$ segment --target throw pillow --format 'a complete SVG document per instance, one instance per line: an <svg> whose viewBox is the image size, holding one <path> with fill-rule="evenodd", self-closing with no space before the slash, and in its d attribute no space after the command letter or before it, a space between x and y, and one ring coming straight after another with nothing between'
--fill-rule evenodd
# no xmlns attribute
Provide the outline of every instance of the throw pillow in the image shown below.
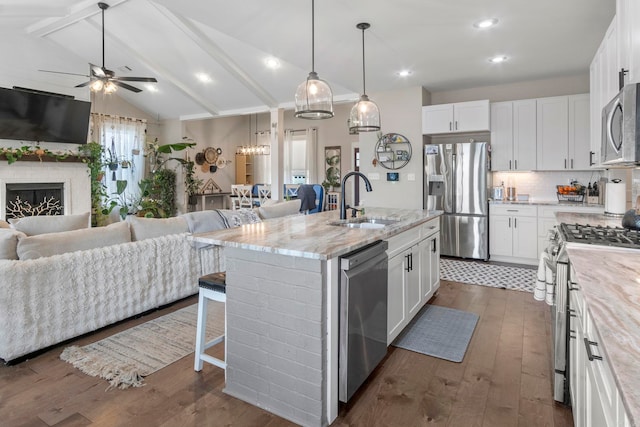
<svg viewBox="0 0 640 427"><path fill-rule="evenodd" d="M19 239L27 236L23 233L15 230L3 228L0 228L0 259L14 260L18 259L17 252L17 246Z"/></svg>
<svg viewBox="0 0 640 427"><path fill-rule="evenodd" d="M144 218L131 216L126 219L130 223L131 229L132 241L137 241L159 237L171 234L187 233L189 231L186 220L184 218L178 217L158 219L154 218Z"/></svg>
<svg viewBox="0 0 640 427"><path fill-rule="evenodd" d="M11 226L15 229L24 233L28 236L32 236L41 234L62 232L76 230L90 227L90 215L88 211L87 213L75 215L58 215L36 216L25 217L21 218L9 219Z"/></svg>
<svg viewBox="0 0 640 427"><path fill-rule="evenodd" d="M64 232L43 234L21 238L18 242L17 253L20 260L34 259L42 257L46 257L65 253L102 247L123 243L131 242L131 235L128 222L124 221L103 227L89 228Z"/></svg>
<svg viewBox="0 0 640 427"><path fill-rule="evenodd" d="M223 209L217 211L224 216L230 228L238 227L242 225L247 224L257 223L262 222L260 218L254 210L250 209L228 210Z"/></svg>
<svg viewBox="0 0 640 427"><path fill-rule="evenodd" d="M258 212L259 216L263 219L267 219L280 217L290 215L299 214L301 202L298 198L293 200L259 207Z"/></svg>

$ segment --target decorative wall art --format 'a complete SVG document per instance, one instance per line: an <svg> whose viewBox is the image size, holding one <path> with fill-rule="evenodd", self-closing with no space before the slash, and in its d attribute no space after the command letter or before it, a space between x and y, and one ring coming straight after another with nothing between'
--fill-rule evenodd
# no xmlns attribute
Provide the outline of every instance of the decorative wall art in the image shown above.
<svg viewBox="0 0 640 427"><path fill-rule="evenodd" d="M329 146L325 148L325 181L323 182L323 186L331 188L332 187L339 187L341 178L341 146Z"/></svg>

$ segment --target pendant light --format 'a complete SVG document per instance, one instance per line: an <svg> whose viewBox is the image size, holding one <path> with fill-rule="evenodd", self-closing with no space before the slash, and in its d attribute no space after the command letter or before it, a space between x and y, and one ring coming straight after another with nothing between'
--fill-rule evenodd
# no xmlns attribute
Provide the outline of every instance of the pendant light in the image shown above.
<svg viewBox="0 0 640 427"><path fill-rule="evenodd" d="M324 80L320 79L315 71L314 53L314 0L312 0L312 69L305 81L298 86L295 96L295 117L306 119L314 119L314 120L331 118L334 116L333 107L333 96L331 88Z"/></svg>
<svg viewBox="0 0 640 427"><path fill-rule="evenodd" d="M362 31L363 84L363 93L361 96L359 101L352 107L349 120L349 129L350 133L355 133L375 131L380 130L380 114L379 109L375 102L371 101L366 94L365 73L365 54L364 31L370 27L370 23L359 23L356 27Z"/></svg>

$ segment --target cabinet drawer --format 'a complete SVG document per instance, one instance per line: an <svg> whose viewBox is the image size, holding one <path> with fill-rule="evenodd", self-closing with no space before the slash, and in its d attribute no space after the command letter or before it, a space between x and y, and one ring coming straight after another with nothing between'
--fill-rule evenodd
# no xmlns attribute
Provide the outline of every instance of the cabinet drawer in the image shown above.
<svg viewBox="0 0 640 427"><path fill-rule="evenodd" d="M586 362L592 370L596 388L604 410L606 418L610 420L615 420L617 416L618 392L613 375L610 368L608 359L604 352L602 341L588 313L586 313L585 338L594 343L590 345L590 350L593 355L602 357L602 360L595 360L591 361L587 359ZM577 344L582 344L586 346L585 342Z"/></svg>
<svg viewBox="0 0 640 427"><path fill-rule="evenodd" d="M515 204L511 205L490 205L490 215L522 216L526 216L537 217L537 207L534 205L520 205Z"/></svg>
<svg viewBox="0 0 640 427"><path fill-rule="evenodd" d="M440 219L439 217L431 220L421 225L421 239L427 238L435 233L439 232L440 228Z"/></svg>
<svg viewBox="0 0 640 427"><path fill-rule="evenodd" d="M420 227L415 227L410 229L392 237L388 239L388 247L387 252L389 259L398 254L402 251L419 242L421 238L420 235Z"/></svg>

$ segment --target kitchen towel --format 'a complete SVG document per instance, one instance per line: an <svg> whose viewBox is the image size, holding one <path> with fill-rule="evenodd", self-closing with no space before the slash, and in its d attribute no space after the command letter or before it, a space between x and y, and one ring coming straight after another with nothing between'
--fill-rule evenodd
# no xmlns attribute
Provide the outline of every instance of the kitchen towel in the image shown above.
<svg viewBox="0 0 640 427"><path fill-rule="evenodd" d="M551 262L551 257L546 251L541 253L538 267L536 284L534 292L534 299L540 301L544 301L549 305L553 305L555 294L555 274L550 266Z"/></svg>

